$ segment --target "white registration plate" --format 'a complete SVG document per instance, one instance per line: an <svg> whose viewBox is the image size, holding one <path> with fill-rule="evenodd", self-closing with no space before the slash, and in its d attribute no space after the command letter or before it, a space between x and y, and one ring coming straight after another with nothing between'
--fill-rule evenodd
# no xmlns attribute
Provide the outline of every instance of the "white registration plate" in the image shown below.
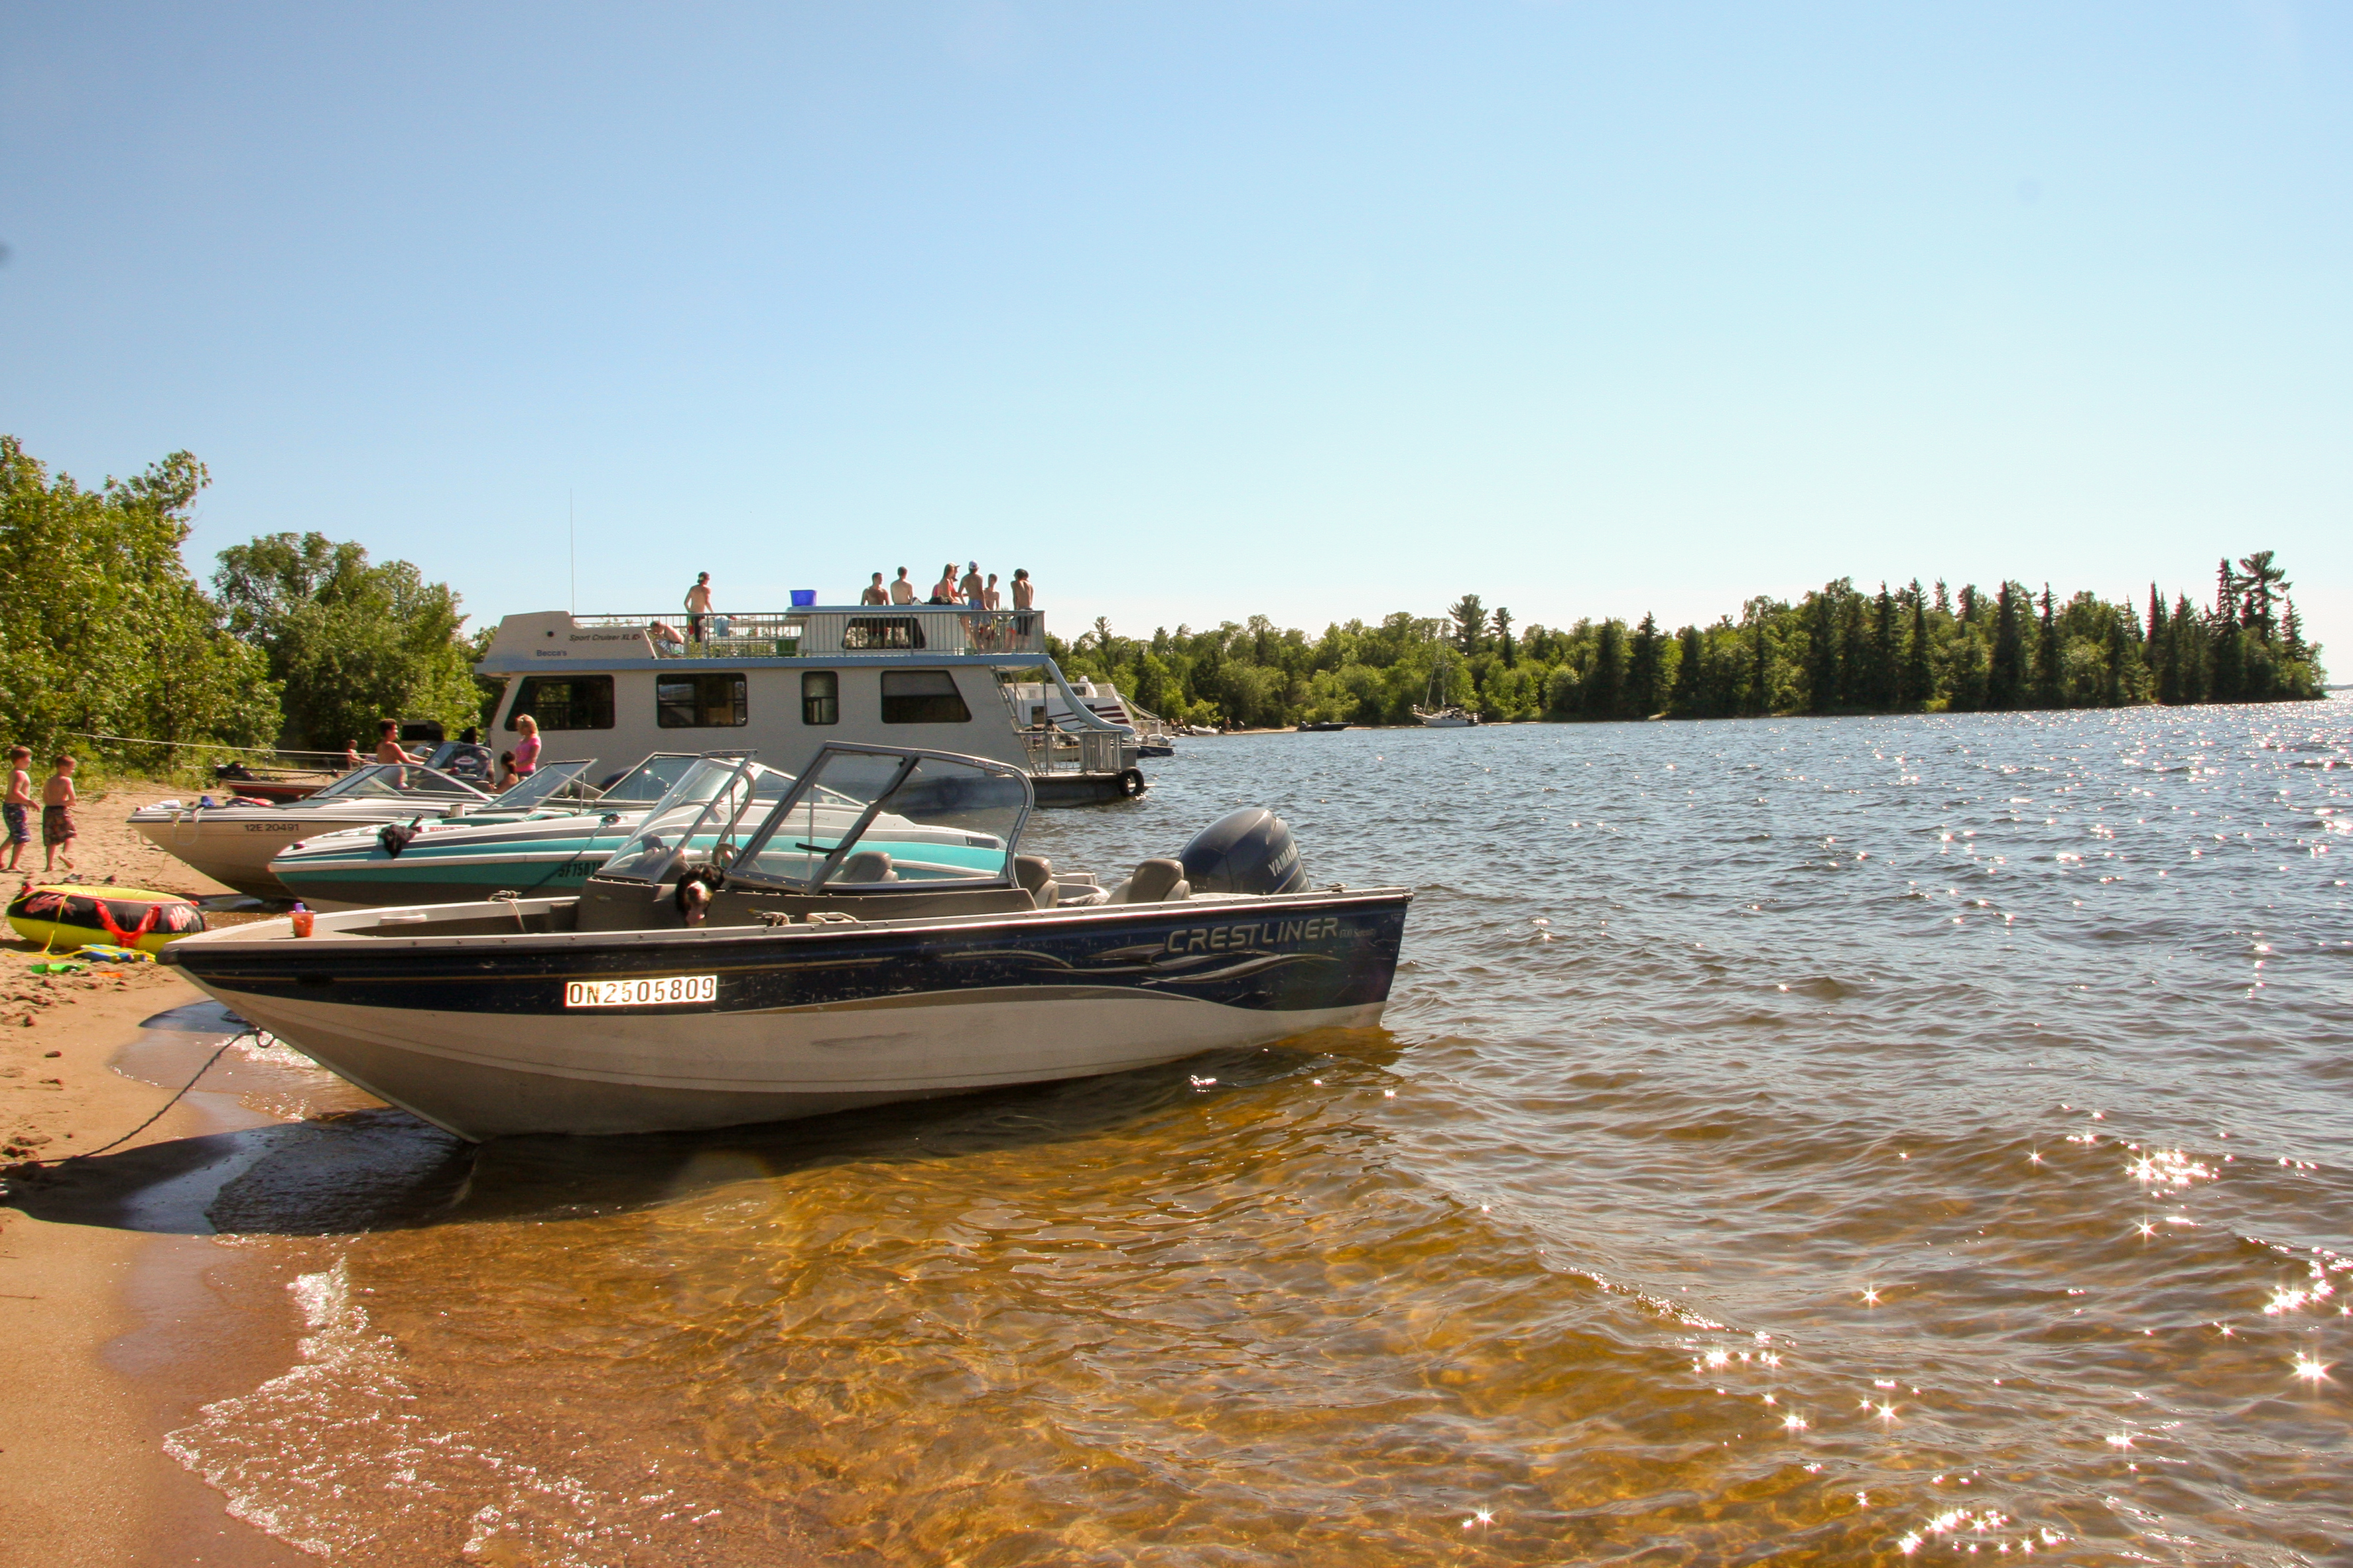
<svg viewBox="0 0 2353 1568"><path fill-rule="evenodd" d="M565 983L565 1005L567 1008L656 1005L708 1003L716 999L716 975L697 975Z"/></svg>

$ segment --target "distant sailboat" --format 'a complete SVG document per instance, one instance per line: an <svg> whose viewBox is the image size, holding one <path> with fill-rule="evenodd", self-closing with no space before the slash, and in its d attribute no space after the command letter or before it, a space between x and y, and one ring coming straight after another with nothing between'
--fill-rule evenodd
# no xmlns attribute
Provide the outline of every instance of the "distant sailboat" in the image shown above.
<svg viewBox="0 0 2353 1568"><path fill-rule="evenodd" d="M1445 649L1440 646L1437 651L1427 697L1431 706L1427 709L1417 705L1411 710L1424 727L1441 729L1472 727L1478 723L1476 716L1462 707L1442 704L1447 689L1451 667Z"/></svg>

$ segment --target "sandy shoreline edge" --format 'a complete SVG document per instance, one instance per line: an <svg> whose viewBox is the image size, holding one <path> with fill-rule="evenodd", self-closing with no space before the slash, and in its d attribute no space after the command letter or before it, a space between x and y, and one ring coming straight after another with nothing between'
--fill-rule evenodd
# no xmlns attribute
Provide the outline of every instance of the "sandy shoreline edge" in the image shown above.
<svg viewBox="0 0 2353 1568"><path fill-rule="evenodd" d="M17 1416L0 1438L0 1532L25 1562L283 1565L313 1561L227 1514L224 1499L163 1452L162 1436L207 1400L243 1391L291 1364L299 1323L281 1287L288 1265L221 1247L208 1238L37 1219L19 1206L70 1176L44 1171L14 1174L0 1205L0 1333L11 1352L0 1361L0 1404ZM173 1091L123 1076L110 1065L149 1017L206 998L176 973L148 963L58 977L31 974L39 950L7 932L0 959L0 1135L44 1161L101 1146L153 1115ZM41 876L37 845L28 854L32 882L89 880L200 896L227 891L133 834L123 819L134 806L174 793L149 787L87 797L75 872ZM134 1147L223 1131L218 1111L194 1099L181 1102L126 1146Z"/></svg>

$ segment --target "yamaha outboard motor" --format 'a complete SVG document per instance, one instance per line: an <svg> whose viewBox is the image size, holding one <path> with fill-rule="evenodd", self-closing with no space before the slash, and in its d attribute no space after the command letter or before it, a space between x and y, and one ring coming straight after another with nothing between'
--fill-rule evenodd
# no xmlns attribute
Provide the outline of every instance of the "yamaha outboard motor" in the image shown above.
<svg viewBox="0 0 2353 1568"><path fill-rule="evenodd" d="M1191 891L1261 896L1304 890L1308 879L1291 829L1282 819L1264 808L1241 808L1229 814L1198 835L1180 854Z"/></svg>

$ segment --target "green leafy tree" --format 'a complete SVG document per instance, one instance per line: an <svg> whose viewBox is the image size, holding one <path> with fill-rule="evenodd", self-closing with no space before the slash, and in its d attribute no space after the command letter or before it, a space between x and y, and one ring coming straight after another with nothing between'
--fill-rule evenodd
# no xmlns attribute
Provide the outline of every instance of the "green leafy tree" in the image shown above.
<svg viewBox="0 0 2353 1568"><path fill-rule="evenodd" d="M282 684L285 727L290 743L320 751L370 738L380 718L436 720L453 730L475 721L480 705L457 595L444 584L427 582L415 565L401 560L375 564L358 543L332 542L320 533L268 535L222 552L213 583L232 629L265 652L271 677Z"/></svg>
<svg viewBox="0 0 2353 1568"><path fill-rule="evenodd" d="M156 741L268 746L279 733L278 693L260 656L224 630L218 608L192 579L180 552L189 530L188 514L210 476L190 454L176 451L132 479L85 490L62 473L53 479L16 437L0 436L0 707L12 736L45 754L62 748L148 767L174 761L171 748L89 740L93 732Z"/></svg>

